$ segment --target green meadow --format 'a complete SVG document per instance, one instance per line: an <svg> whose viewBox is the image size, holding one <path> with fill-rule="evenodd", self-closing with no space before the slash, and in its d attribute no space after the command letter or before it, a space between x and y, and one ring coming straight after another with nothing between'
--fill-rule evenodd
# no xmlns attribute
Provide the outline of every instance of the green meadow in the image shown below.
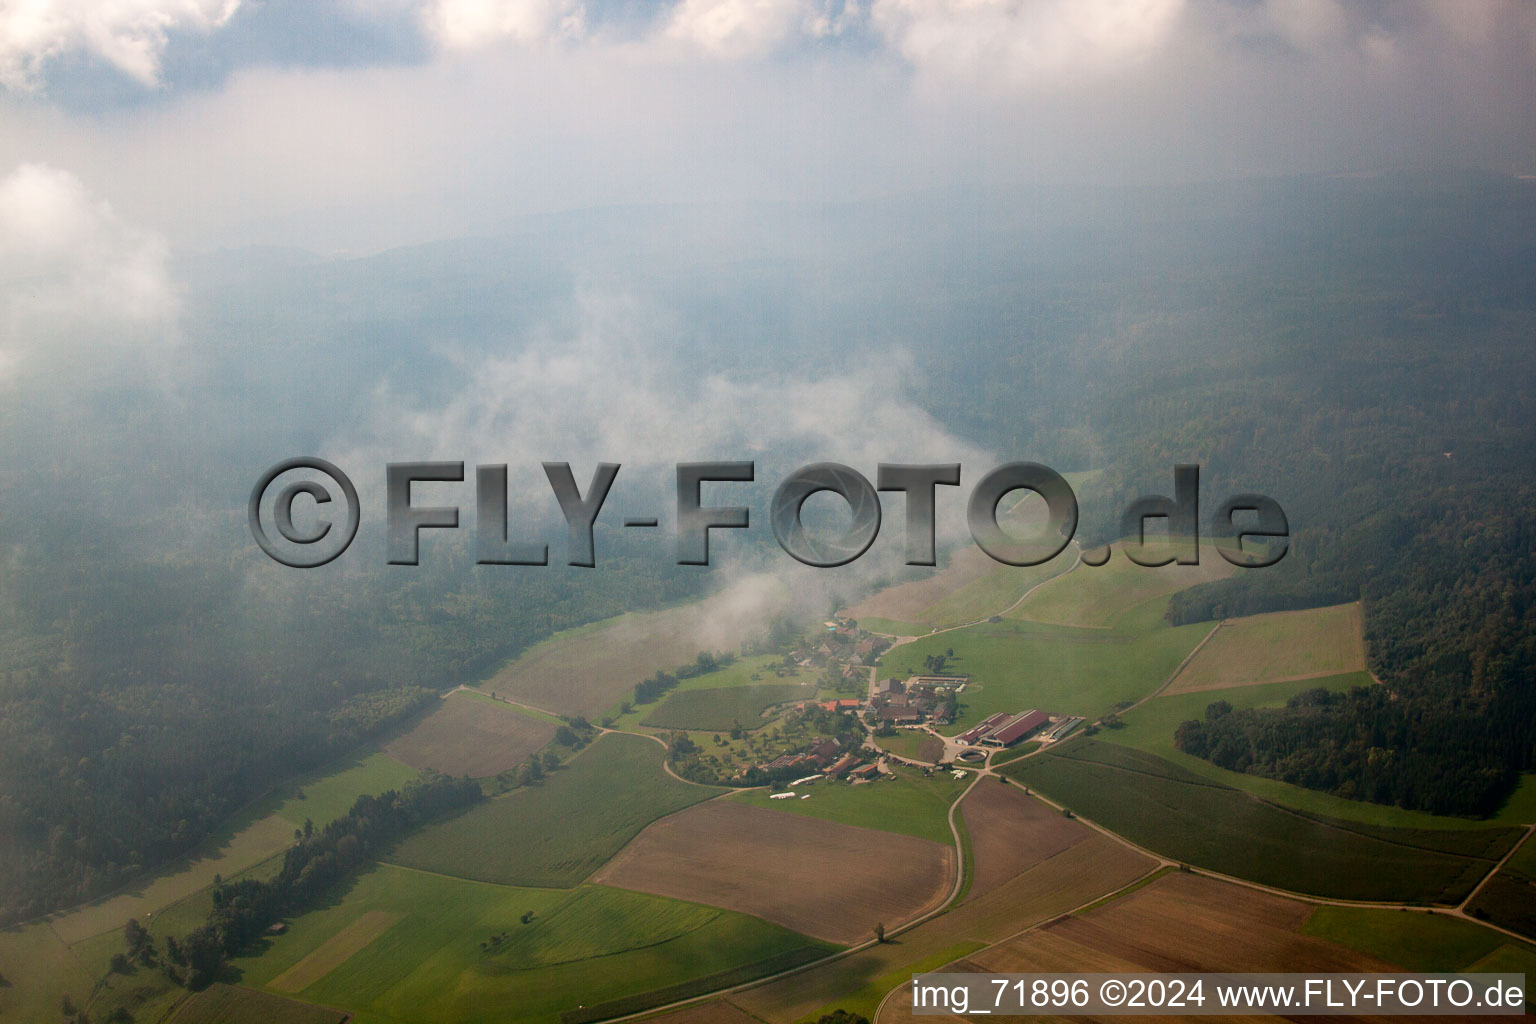
<svg viewBox="0 0 1536 1024"><path fill-rule="evenodd" d="M1493 828L1461 830L1391 828L1305 815L1265 802L1141 751L1118 745L1079 739L1060 750L1004 766L1002 773L1146 848L1174 860L1292 891L1345 899L1438 903L1459 903L1519 836L1518 830Z"/></svg>
<svg viewBox="0 0 1536 1024"><path fill-rule="evenodd" d="M1300 930L1303 934L1345 945L1414 971L1434 972L1466 970L1511 943L1506 936L1463 918L1413 911L1324 905L1317 908ZM1536 956L1536 948L1519 944L1512 947L1529 957Z"/></svg>
<svg viewBox="0 0 1536 1024"><path fill-rule="evenodd" d="M609 733L541 782L482 803L456 818L428 827L402 841L386 859L399 865L484 881L518 885L567 887L578 883L604 863L651 821L723 791L680 781L663 771L663 746L649 738Z"/></svg>
<svg viewBox="0 0 1536 1024"><path fill-rule="evenodd" d="M404 1020L474 1022L554 1022L577 1005L630 996L805 949L817 952L833 948L751 917L714 908L600 886L560 890L493 885L383 865L363 875L338 902L294 920L288 933L269 940L265 954L237 961L245 985L278 986L309 958L327 958L337 936L367 915L382 915L388 926L360 948L320 964L324 971L293 995L304 1000L352 1010L359 1024L388 1024Z"/></svg>
<svg viewBox="0 0 1536 1024"><path fill-rule="evenodd" d="M677 729L718 732L729 731L738 721L744 728L753 729L765 724L761 713L771 706L791 701L812 699L818 696L814 681L808 678L807 685L772 683L750 683L725 688L680 690L669 694L640 723L650 728Z"/></svg>
<svg viewBox="0 0 1536 1024"><path fill-rule="evenodd" d="M1207 623L1168 627L1161 618L1167 597L1157 597L1122 617L1114 629L1091 629L1008 620L932 635L893 649L881 660L880 674L901 678L926 671L923 660L930 655L946 655L945 672L972 676L972 683L961 693L961 718L947 731L955 734L995 712L1015 712L1033 708L1094 719L1110 711L1117 703L1136 701L1160 687L1212 627Z"/></svg>
<svg viewBox="0 0 1536 1024"><path fill-rule="evenodd" d="M744 792L731 798L739 802L778 811L822 819L838 823L910 835L949 845L954 841L947 822L948 810L972 778L957 781L948 773L936 772L927 778L917 769L897 767L895 777L858 785L827 781L794 788L795 799L773 800L766 792L758 790Z"/></svg>

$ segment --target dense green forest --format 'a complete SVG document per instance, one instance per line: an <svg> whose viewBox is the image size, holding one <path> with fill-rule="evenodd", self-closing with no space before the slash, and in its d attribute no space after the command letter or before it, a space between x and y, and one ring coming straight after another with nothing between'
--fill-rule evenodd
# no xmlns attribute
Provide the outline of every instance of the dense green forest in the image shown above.
<svg viewBox="0 0 1536 1024"><path fill-rule="evenodd" d="M1413 180L1382 192L1344 192L1332 202L1340 225L1295 248L1291 274L1258 276L1240 267L1207 282L1230 343L1199 347L1173 366L1146 366L1120 402L1106 406L1100 434L1145 439L1142 452L1126 451L1104 487L1109 507L1123 506L1134 487L1170 493L1173 462L1201 461L1206 515L1229 493L1253 489L1280 499L1293 526L1290 552L1281 564L1176 594L1167 613L1175 624L1362 599L1371 667L1386 689L1335 700L1308 698L1287 709L1248 711L1206 725L1212 759L1338 794L1443 813L1483 815L1495 809L1522 771L1536 766L1536 521L1536 250L1530 190L1483 178L1454 191Z"/></svg>
<svg viewBox="0 0 1536 1024"><path fill-rule="evenodd" d="M16 920L111 890L198 844L230 813L293 774L317 767L412 714L441 690L465 681L553 631L622 612L635 603L676 599L694 592L704 577L671 573L664 561L615 555L603 575L565 573L481 576L445 551L440 569L403 580L361 574L338 593L333 584L305 579L263 594L255 582L238 591L207 567L104 564L66 595L47 565L16 567L9 579L25 593L47 594L64 619L42 618L44 608L21 603L37 617L23 625L33 637L65 636L61 644L34 642L31 663L0 674L0 843L0 920Z"/></svg>

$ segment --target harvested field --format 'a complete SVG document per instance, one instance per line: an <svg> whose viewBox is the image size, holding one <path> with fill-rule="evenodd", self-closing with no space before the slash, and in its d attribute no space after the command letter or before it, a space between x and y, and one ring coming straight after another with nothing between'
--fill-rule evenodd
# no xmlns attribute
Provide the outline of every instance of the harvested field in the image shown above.
<svg viewBox="0 0 1536 1024"><path fill-rule="evenodd" d="M558 724L521 712L506 704L462 693L452 693L411 731L385 744L385 753L416 769L430 769L454 776L487 777L515 768L553 739Z"/></svg>
<svg viewBox="0 0 1536 1024"><path fill-rule="evenodd" d="M963 969L985 973L1201 971L1264 972L1283 965L1286 970L1301 972L1389 971L1396 966L1357 951L1297 933L1314 908L1310 905L1198 875L1172 873L1105 905L1078 915L1063 917L965 958ZM909 994L896 990L880 1012L876 1024L945 1019L911 1014Z"/></svg>
<svg viewBox="0 0 1536 1024"><path fill-rule="evenodd" d="M297 993L313 984L356 954L381 935L401 918L401 914L376 910L366 912L297 963L272 980L268 986L282 992Z"/></svg>
<svg viewBox="0 0 1536 1024"><path fill-rule="evenodd" d="M172 1019L173 1024L340 1024L348 1019L348 1013L298 1002L255 990L220 983L192 996Z"/></svg>
<svg viewBox="0 0 1536 1024"><path fill-rule="evenodd" d="M963 587L991 573L999 564L977 548L968 546L955 551L944 569L924 578L901 583L883 589L839 613L855 619L875 618L909 622L922 622L923 611L943 600Z"/></svg>
<svg viewBox="0 0 1536 1024"><path fill-rule="evenodd" d="M1340 945L1303 935L1298 931L1314 910L1311 905L1194 874L1173 873L1091 912L1055 922L971 957L990 971L1036 971L1081 970L1084 962L1114 963L1103 970L1206 971L1263 972L1282 965L1294 972L1391 971L1395 965Z"/></svg>
<svg viewBox="0 0 1536 1024"><path fill-rule="evenodd" d="M982 779L967 795L960 806L971 842L973 881L966 900L975 901L1019 874L1094 835L1092 830L1027 796L1019 788L991 779Z"/></svg>
<svg viewBox="0 0 1536 1024"><path fill-rule="evenodd" d="M1156 866L1149 858L1095 832L1084 841L1026 871L986 894L901 934L897 942L880 945L798 975L733 995L730 1000L772 1024L789 1024L827 1012L838 1005L872 1017L881 998L895 986L910 978L914 965L930 965L933 970L985 944L998 942L1041 922L1070 911L1136 880Z"/></svg>
<svg viewBox="0 0 1536 1024"><path fill-rule="evenodd" d="M955 871L954 851L931 841L769 811L719 799L670 816L649 827L595 876L597 882L743 911L780 924L807 935L845 944L867 939L877 921L893 927L947 896Z"/></svg>
<svg viewBox="0 0 1536 1024"><path fill-rule="evenodd" d="M704 600L655 612L627 614L557 634L529 649L476 688L505 695L560 714L579 714L595 720L631 694L634 685L658 671L671 671L694 660L700 651L730 651L762 632L775 616L787 608L791 595L783 583L767 576L750 578Z"/></svg>
<svg viewBox="0 0 1536 1024"><path fill-rule="evenodd" d="M1361 607L1357 602L1323 608L1269 613L1226 621L1171 683L1166 694L1197 692L1274 681L1313 678L1366 670Z"/></svg>

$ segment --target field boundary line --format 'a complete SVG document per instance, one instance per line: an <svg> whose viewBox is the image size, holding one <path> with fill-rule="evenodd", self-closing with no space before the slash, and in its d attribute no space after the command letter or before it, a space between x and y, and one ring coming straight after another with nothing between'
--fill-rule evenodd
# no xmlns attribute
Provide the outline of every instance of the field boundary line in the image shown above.
<svg viewBox="0 0 1536 1024"><path fill-rule="evenodd" d="M1457 905L1456 910L1465 914L1465 909L1481 890L1529 840L1531 836L1536 830L1536 825L1529 825L1526 830L1526 834L1513 844L1511 848L1484 876L1461 903Z"/></svg>
<svg viewBox="0 0 1536 1024"><path fill-rule="evenodd" d="M1355 675L1367 670L1347 670L1345 671L1326 671L1254 681L1220 682L1194 689L1182 690L1167 695L1171 696L1255 687L1320 679L1344 675Z"/></svg>
<svg viewBox="0 0 1536 1024"><path fill-rule="evenodd" d="M867 950L881 944L878 940L868 939L862 942L801 965L732 986L629 1014L607 1019L612 1022L635 1020L695 1005L767 984L808 971ZM950 805L949 819L957 864L957 877L949 895L937 906L886 932L886 936L892 938L904 933L947 911L963 884L965 867L958 829L954 824L953 816L961 802L980 781L983 776L978 772Z"/></svg>
<svg viewBox="0 0 1536 1024"><path fill-rule="evenodd" d="M1154 864L1151 868L1126 884L1063 912L1048 917L994 942L988 944L971 954L967 954L967 958L979 954L1053 923L1063 918L1076 914L1089 907L1112 902L1133 889L1140 887L1151 877L1167 870L1167 865ZM873 1020L877 1024L880 1014L887 1002L902 987L898 985L888 991L877 1006ZM1071 851L1074 847L1069 847L1054 856L1060 856Z"/></svg>
<svg viewBox="0 0 1536 1024"><path fill-rule="evenodd" d="M1224 618L1216 623L1206 635L1186 656L1163 683L1152 692L1126 709L1122 714L1162 695L1184 671L1190 663L1203 648L1230 620Z"/></svg>

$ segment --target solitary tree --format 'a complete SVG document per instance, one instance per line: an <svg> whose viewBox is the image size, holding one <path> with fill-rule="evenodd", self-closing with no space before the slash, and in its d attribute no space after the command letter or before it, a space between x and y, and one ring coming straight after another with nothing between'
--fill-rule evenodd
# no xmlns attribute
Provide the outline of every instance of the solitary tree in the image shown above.
<svg viewBox="0 0 1536 1024"><path fill-rule="evenodd" d="M884 943L885 939L885 929L883 923L877 923L874 927L874 933L878 944L879 943Z"/></svg>

